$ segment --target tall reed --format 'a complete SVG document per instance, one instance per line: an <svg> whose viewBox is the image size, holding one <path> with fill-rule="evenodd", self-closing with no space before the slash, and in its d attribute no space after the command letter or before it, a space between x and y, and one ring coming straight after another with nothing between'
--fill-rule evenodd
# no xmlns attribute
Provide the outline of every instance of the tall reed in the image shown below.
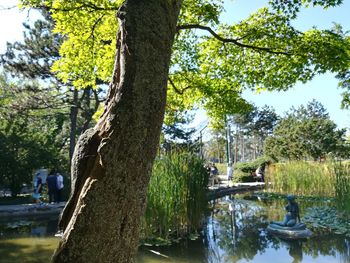
<svg viewBox="0 0 350 263"><path fill-rule="evenodd" d="M335 163L333 163L333 167L336 179L335 188L335 198L338 210L341 210L347 212L350 216L350 169L349 164L343 164L339 162Z"/></svg>
<svg viewBox="0 0 350 263"><path fill-rule="evenodd" d="M204 167L204 163L196 156L184 153L185 154L175 154L155 161L148 191L148 198L146 211L143 223L143 238L148 240L158 238L168 240L185 236L193 232L199 228L207 205L206 193L208 182L208 175Z"/></svg>
<svg viewBox="0 0 350 263"><path fill-rule="evenodd" d="M336 180L334 172L328 163L311 162L301 161L295 161L291 162L275 164L269 168L266 178L267 183L271 183L268 190L279 193L292 193L297 195L312 196L328 196L333 197L335 194L335 182Z"/></svg>

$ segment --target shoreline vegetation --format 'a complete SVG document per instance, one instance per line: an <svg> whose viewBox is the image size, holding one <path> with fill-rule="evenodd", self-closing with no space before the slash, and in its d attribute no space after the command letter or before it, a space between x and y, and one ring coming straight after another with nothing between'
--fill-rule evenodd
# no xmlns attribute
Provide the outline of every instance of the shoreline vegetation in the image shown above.
<svg viewBox="0 0 350 263"><path fill-rule="evenodd" d="M350 214L345 211L337 209L336 203L336 199L333 197L309 196L297 196L296 199L301 207L302 213L301 217L301 221L307 224L308 228L314 233L314 236L322 236L330 234L343 235L350 237ZM252 196L253 199L263 201L268 203L273 200L281 201L280 206L282 207L285 203L286 198L286 194L269 192L265 192L259 191L260 192L255 192Z"/></svg>
<svg viewBox="0 0 350 263"><path fill-rule="evenodd" d="M188 238L192 239L198 236L197 231L201 228L204 216L207 210L207 193L208 179L209 175L204 167L204 161L194 155L186 153L164 156L156 160L154 164L148 191L146 212L142 221L141 238L141 244L157 245L161 244L166 245L184 238Z"/></svg>
<svg viewBox="0 0 350 263"><path fill-rule="evenodd" d="M294 162L280 163L270 166L266 177L269 186L267 190L269 192L284 194L288 193L292 193L298 196L298 199L311 199L321 201L320 205L308 208L303 219L316 234L320 235L328 233L343 234L350 238L350 166L349 162L329 161L323 163L317 162L295 161Z"/></svg>
<svg viewBox="0 0 350 263"><path fill-rule="evenodd" d="M333 161L329 161L322 163L318 162L296 161L281 163L270 165L266 176L266 180L269 192L280 193L293 193L294 195L303 196L326 197L334 198L335 204L339 211L344 211L350 214L350 164L347 162Z"/></svg>
<svg viewBox="0 0 350 263"><path fill-rule="evenodd" d="M142 219L141 238L140 245L167 245L185 239L195 239L202 227L205 216L208 211L208 174L204 166L204 161L192 154L186 153L180 153L158 158L154 164L148 192L148 199L145 214ZM304 213L304 221L318 234L332 233L350 235L350 226L349 222L350 216L350 163L342 162L314 162L294 161L296 162L279 163L270 165L266 173L266 180L267 186L264 192L256 192L254 195L265 200L272 199L279 199L283 200L288 193L296 194L298 200L305 202L315 202L317 206L306 209Z"/></svg>

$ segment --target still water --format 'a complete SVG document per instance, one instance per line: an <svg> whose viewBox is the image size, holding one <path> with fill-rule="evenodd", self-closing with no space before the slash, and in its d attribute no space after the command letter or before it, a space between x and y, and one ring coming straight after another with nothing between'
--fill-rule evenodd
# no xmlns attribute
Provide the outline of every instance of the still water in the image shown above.
<svg viewBox="0 0 350 263"><path fill-rule="evenodd" d="M174 262L178 263L193 262L223 263L227 262L280 263L350 263L350 239L337 235L331 235L314 237L308 240L296 241L285 241L269 235L265 231L268 221L282 219L283 215L283 201L268 201L250 200L246 194L225 198L210 204L211 211L205 220L204 226L197 240L188 240L168 247L140 247L136 263L147 263ZM36 218L12 222L0 221L0 262L5 263L12 262L48 262L51 255L58 242L58 238L52 237L56 230L57 219L53 218L45 219ZM307 203L301 203L302 210L311 205ZM229 211L230 204L233 211Z"/></svg>

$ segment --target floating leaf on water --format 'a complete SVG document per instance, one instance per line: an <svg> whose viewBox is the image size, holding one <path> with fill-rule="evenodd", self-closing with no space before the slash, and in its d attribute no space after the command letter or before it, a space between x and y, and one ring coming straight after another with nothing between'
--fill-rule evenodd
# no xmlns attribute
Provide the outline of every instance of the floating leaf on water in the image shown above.
<svg viewBox="0 0 350 263"><path fill-rule="evenodd" d="M190 240L197 240L199 236L199 234L195 233L196 234L191 234L189 237Z"/></svg>

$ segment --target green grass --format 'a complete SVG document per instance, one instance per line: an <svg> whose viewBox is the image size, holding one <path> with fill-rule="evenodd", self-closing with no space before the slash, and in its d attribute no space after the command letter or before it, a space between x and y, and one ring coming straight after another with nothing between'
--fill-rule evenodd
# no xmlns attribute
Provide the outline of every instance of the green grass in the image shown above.
<svg viewBox="0 0 350 263"><path fill-rule="evenodd" d="M279 193L292 193L296 195L317 196L327 196L334 197L335 193L335 175L328 163L295 161L295 162L280 163L269 166L268 172L266 177L266 181L272 184L268 190Z"/></svg>

